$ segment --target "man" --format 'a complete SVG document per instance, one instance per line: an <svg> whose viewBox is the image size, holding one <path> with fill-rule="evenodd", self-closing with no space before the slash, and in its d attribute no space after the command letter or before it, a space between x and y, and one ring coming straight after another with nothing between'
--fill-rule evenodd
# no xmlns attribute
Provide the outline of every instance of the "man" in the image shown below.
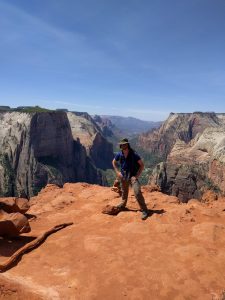
<svg viewBox="0 0 225 300"><path fill-rule="evenodd" d="M121 151L117 153L115 157L112 162L115 171L117 176L121 180L122 188L122 202L117 206L121 208L125 208L127 202L129 189L129 185L131 185L134 191L135 197L138 202L140 207L142 211L142 220L147 219L148 215L148 210L143 196L141 191L141 187L138 179L142 172L144 168L143 162L140 157L130 146L127 138L120 140L119 144ZM121 170L119 170L117 166L117 162L119 162Z"/></svg>

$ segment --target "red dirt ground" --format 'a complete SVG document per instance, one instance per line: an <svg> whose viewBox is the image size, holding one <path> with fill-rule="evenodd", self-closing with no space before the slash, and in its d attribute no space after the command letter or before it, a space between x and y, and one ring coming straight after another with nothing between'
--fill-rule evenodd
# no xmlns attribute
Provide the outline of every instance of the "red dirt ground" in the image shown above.
<svg viewBox="0 0 225 300"><path fill-rule="evenodd" d="M17 265L4 273L0 274L0 299L40 299L113 300L118 299L141 300L145 299L174 300L190 299L213 300L225 300L225 199L201 203L196 200L192 200L187 204L179 204L178 199L158 192L150 192L147 186L142 188L148 207L151 211L151 216L145 221L141 221L141 213L133 195L130 193L128 204L129 211L120 212L117 216L112 216L101 213L103 207L109 204L114 205L120 202L118 195L109 188L83 183L74 184L65 184L63 188L59 188L53 185L49 185L36 197L32 198L29 214L37 217L30 220L32 231L14 240L0 239L0 263L4 261L19 248L46 230L58 224L66 222L75 222L72 226L67 227L49 236L43 244L23 256Z"/></svg>

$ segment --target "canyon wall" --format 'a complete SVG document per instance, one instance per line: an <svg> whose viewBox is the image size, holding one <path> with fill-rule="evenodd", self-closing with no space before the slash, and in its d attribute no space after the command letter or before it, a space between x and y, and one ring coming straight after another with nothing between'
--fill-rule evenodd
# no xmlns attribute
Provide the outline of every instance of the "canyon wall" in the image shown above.
<svg viewBox="0 0 225 300"><path fill-rule="evenodd" d="M104 139L99 129L94 127L94 123L89 115L89 135L86 142L82 139L82 134L80 130L74 131L74 128L79 128L80 123L73 119L73 113L57 112L34 113L12 112L4 112L0 114L0 196L17 196L30 197L36 194L43 187L48 183L54 183L61 186L66 182L70 182L85 181L90 183L107 184L99 168L106 168L111 164L111 160L113 156L112 145Z"/></svg>
<svg viewBox="0 0 225 300"><path fill-rule="evenodd" d="M152 153L162 157L163 162L157 165L150 178L149 183L159 184L163 192L173 195L176 195L179 199L185 202L192 198L200 198L205 190L210 189L222 194L225 194L225 114L205 113L194 113L192 114L171 114L167 120L163 124L159 130L156 130L140 137L140 142L145 149Z"/></svg>

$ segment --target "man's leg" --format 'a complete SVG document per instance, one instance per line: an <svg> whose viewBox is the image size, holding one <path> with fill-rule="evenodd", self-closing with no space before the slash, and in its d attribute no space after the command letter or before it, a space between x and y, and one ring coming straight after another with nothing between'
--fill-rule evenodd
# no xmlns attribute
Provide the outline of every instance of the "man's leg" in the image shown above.
<svg viewBox="0 0 225 300"><path fill-rule="evenodd" d="M136 180L132 185L136 199L138 202L143 214L142 219L146 219L148 216L148 209L146 205L145 200L142 194L141 190L141 186L138 180Z"/></svg>
<svg viewBox="0 0 225 300"><path fill-rule="evenodd" d="M122 200L120 204L116 206L118 207L125 208L127 203L129 188L129 181L127 181L123 179L121 180L122 190Z"/></svg>

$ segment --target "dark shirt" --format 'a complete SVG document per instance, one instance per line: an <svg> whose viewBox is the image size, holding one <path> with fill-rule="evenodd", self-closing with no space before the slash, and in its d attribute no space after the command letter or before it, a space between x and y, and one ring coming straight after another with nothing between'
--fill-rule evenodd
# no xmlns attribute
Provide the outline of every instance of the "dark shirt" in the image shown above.
<svg viewBox="0 0 225 300"><path fill-rule="evenodd" d="M136 152L131 149L130 149L127 157L126 159L122 151L118 152L115 157L115 160L120 163L121 170L121 174L122 174L124 178L128 179L136 175L140 167L139 163L137 162L141 159L140 157Z"/></svg>

